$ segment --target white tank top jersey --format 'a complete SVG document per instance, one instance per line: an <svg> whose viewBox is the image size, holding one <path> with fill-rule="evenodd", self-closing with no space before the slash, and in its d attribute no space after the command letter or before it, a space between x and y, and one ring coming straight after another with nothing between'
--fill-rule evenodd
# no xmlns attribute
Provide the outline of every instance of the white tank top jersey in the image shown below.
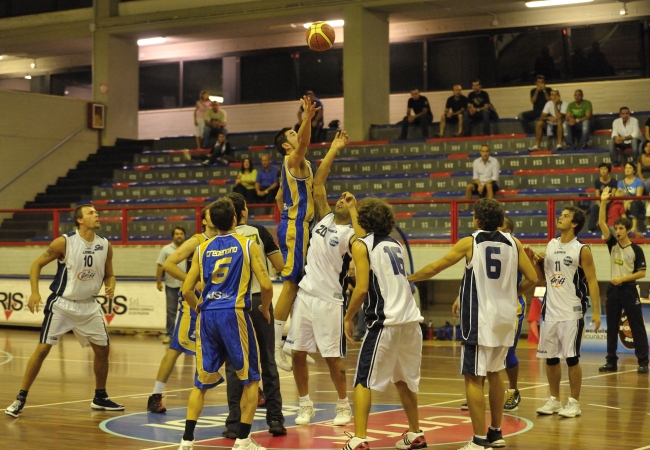
<svg viewBox="0 0 650 450"><path fill-rule="evenodd" d="M92 298L99 292L103 283L105 271L105 265L108 254L109 244L108 240L96 234L92 242L87 242L79 235L77 230L63 235L66 242L65 256L58 260L58 266L56 275L50 287L51 291L58 296L71 300L86 300Z"/></svg>
<svg viewBox="0 0 650 450"><path fill-rule="evenodd" d="M555 238L548 243L546 250L546 257L544 261L544 269L547 287L542 306L542 316L545 321L564 321L582 318L586 311L588 302L587 295L587 281L583 270L580 266L580 258L581 250L585 245L576 238L569 242L564 244L560 242L560 238Z"/></svg>
<svg viewBox="0 0 650 450"><path fill-rule="evenodd" d="M369 257L370 267L369 289L363 307L368 328L398 325L423 321L423 317L417 307L408 282L403 259L404 250L400 243L389 236L377 236L370 234L358 240L366 245Z"/></svg>
<svg viewBox="0 0 650 450"><path fill-rule="evenodd" d="M354 235L354 231L351 225L338 225L334 223L335 215L329 212L321 221L317 223L313 229L308 248L305 270L305 274L298 286L311 295L332 303L343 304L348 270L351 259L349 242Z"/></svg>
<svg viewBox="0 0 650 450"><path fill-rule="evenodd" d="M459 294L461 329L461 339L465 344L492 347L504 346L508 347L513 344L516 329L518 264L519 255L516 243L510 235L499 231L479 231L472 233L473 244L471 260L467 262Z"/></svg>

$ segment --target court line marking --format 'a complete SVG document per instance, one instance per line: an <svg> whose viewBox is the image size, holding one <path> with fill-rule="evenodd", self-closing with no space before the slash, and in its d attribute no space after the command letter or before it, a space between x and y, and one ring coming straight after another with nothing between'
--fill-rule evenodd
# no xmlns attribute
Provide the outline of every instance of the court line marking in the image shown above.
<svg viewBox="0 0 650 450"><path fill-rule="evenodd" d="M14 359L14 356L10 353L3 351L0 350L0 353L7 355L7 360L2 362L0 362L0 365L2 365L6 364L10 362Z"/></svg>
<svg viewBox="0 0 650 450"><path fill-rule="evenodd" d="M592 406L611 409L618 410L619 410L622 408L609 406L604 405L592 404L588 404L588 406Z"/></svg>
<svg viewBox="0 0 650 450"><path fill-rule="evenodd" d="M94 399L90 398L91 399L85 399L73 401L54 403L49 404L33 405L26 406L23 408L33 408L54 406L77 403L86 402L90 402ZM135 396L146 395L147 397L152 394L133 394L118 396L111 396L110 399L125 398L131 398ZM185 388L181 389L171 390L165 392L180 392L192 390L194 388Z"/></svg>
<svg viewBox="0 0 650 450"><path fill-rule="evenodd" d="M650 445L649 446L641 447L633 450L645 450L650 449Z"/></svg>

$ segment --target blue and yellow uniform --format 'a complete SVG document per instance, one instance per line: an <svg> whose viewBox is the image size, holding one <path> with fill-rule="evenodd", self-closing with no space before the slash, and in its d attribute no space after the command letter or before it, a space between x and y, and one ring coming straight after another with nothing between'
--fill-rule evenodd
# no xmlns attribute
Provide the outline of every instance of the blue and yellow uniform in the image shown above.
<svg viewBox="0 0 650 450"><path fill-rule="evenodd" d="M297 283L302 279L309 239L309 229L314 217L313 182L313 173L310 163L306 160L309 170L309 175L304 178L298 178L292 175L288 166L288 154L284 160L282 168L282 185L283 209L278 230L279 245L284 259L285 265L281 275L283 280L289 280Z"/></svg>
<svg viewBox="0 0 650 450"><path fill-rule="evenodd" d="M251 309L251 298L250 287L252 275L251 270L250 251L251 239L234 233L226 235L220 235L200 245L197 250L200 269L200 281L203 286L198 308L196 351L197 367L195 386L200 389L209 389L223 381L218 371L228 356L236 372L238 377L244 385L254 381L259 381L261 371L258 345L249 313Z"/></svg>
<svg viewBox="0 0 650 450"><path fill-rule="evenodd" d="M516 332L513 345L509 348L506 357L506 368L510 368L514 367L518 365L518 359L515 352L522 329L525 313L526 306L525 297L522 295L518 296L517 313L517 325ZM517 281L517 285L521 284L522 276L521 272L518 272Z"/></svg>

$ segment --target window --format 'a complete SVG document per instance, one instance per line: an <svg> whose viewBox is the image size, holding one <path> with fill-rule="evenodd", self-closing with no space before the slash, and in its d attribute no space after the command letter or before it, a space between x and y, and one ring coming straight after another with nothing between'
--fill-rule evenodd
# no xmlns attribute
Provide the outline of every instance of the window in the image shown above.
<svg viewBox="0 0 650 450"><path fill-rule="evenodd" d="M53 12L82 8L88 8L93 6L93 0L8 0L0 1L0 18L20 16Z"/></svg>
<svg viewBox="0 0 650 450"><path fill-rule="evenodd" d="M395 93L410 92L413 88L424 89L423 83L424 79L423 72L424 67L423 42L414 42L412 43L398 43L390 45L390 92Z"/></svg>
<svg viewBox="0 0 650 450"><path fill-rule="evenodd" d="M183 107L194 107L202 90L208 90L211 95L223 96L223 88L222 59L209 59L211 60L189 61L183 63Z"/></svg>
<svg viewBox="0 0 650 450"><path fill-rule="evenodd" d="M53 95L66 96L75 98L92 99L92 75L90 67L78 71L65 73L53 74L50 77L50 93Z"/></svg>
<svg viewBox="0 0 650 450"><path fill-rule="evenodd" d="M492 38L488 36L475 36L429 41L427 54L428 62L428 90L451 90L454 84L461 84L465 90L471 86L471 82L478 77L482 82L483 87L495 86L495 53Z"/></svg>
<svg viewBox="0 0 650 450"><path fill-rule="evenodd" d="M179 107L180 63L168 63L162 64L140 66L139 75L139 110L145 110L176 108Z"/></svg>
<svg viewBox="0 0 650 450"><path fill-rule="evenodd" d="M308 90L313 90L318 98L334 97L339 97L343 95L343 50L339 47L325 52L305 51L296 54L298 66L299 88L298 94L301 95Z"/></svg>
<svg viewBox="0 0 650 450"><path fill-rule="evenodd" d="M247 56L242 56L240 65L241 103L266 102L296 100L300 94L297 83L297 63L295 55L289 51L273 51Z"/></svg>

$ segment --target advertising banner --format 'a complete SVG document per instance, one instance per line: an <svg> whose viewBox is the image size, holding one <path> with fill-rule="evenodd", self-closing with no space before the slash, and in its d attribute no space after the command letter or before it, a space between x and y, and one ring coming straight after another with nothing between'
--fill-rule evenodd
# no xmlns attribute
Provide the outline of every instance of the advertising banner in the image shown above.
<svg viewBox="0 0 650 450"><path fill-rule="evenodd" d="M601 328L596 332L588 325L592 314L590 307L585 317L585 331L581 347L582 351L596 351L605 353L607 345L607 328L612 325L607 323L607 319L605 314L601 313ZM618 352L634 354L634 343L628 322L626 313L624 310L618 323L613 325L618 328ZM650 334L650 303L643 302L641 306L646 328L646 333Z"/></svg>

